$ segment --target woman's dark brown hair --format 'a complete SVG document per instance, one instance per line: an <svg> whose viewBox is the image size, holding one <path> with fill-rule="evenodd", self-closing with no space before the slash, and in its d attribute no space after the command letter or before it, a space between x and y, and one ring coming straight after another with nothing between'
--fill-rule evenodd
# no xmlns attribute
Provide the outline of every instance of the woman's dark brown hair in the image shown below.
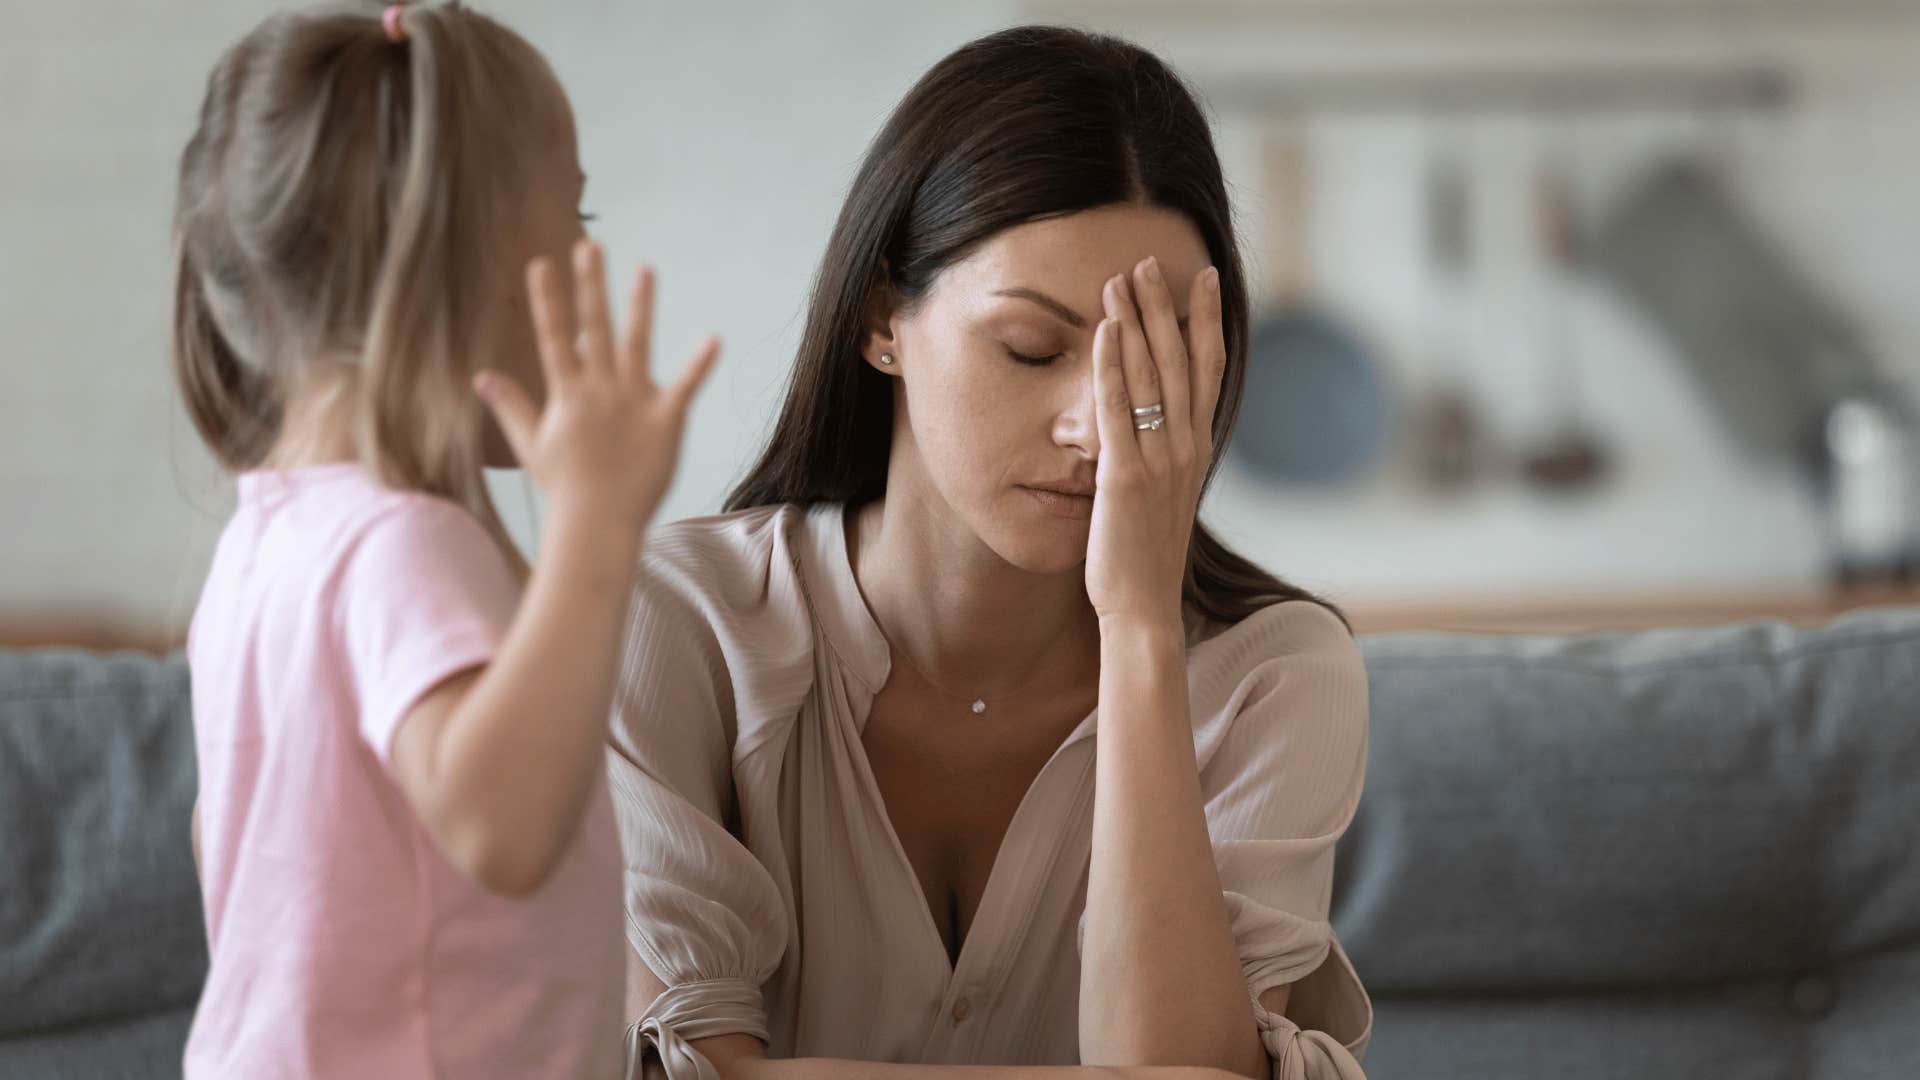
<svg viewBox="0 0 1920 1080"><path fill-rule="evenodd" d="M726 502L728 511L780 503L868 502L884 494L893 417L891 380L865 365L860 352L870 300L882 291L907 308L926 294L938 274L991 236L1018 224L1118 203L1142 203L1178 212L1196 226L1219 273L1227 364L1214 423L1214 446L1224 447L1240 406L1246 367L1250 304L1224 181L1207 122L1191 92L1168 66L1144 49L1114 38L1065 28L1032 26L1006 30L975 40L942 60L909 91L871 144L851 186L814 283L805 329L784 406L763 454ZM1183 591L1185 602L1210 619L1234 623L1264 606L1294 598L1325 603L1234 553L1196 521Z"/></svg>

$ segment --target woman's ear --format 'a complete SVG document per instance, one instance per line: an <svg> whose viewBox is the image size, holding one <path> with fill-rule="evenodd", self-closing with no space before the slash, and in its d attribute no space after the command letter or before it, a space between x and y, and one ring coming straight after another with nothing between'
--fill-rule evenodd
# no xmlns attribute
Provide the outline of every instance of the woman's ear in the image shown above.
<svg viewBox="0 0 1920 1080"><path fill-rule="evenodd" d="M901 368L896 327L897 313L893 292L883 281L870 295L863 314L862 354L867 363L884 374L897 376Z"/></svg>

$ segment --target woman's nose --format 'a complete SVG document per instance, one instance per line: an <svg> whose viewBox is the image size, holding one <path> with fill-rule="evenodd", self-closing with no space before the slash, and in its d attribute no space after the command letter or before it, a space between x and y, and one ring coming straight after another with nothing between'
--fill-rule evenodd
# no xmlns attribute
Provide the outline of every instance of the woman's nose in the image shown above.
<svg viewBox="0 0 1920 1080"><path fill-rule="evenodd" d="M1063 398L1057 411L1054 427L1054 440L1058 445L1080 451L1088 460L1097 460L1100 448L1091 371L1090 367L1086 373L1069 381L1068 385L1062 388Z"/></svg>

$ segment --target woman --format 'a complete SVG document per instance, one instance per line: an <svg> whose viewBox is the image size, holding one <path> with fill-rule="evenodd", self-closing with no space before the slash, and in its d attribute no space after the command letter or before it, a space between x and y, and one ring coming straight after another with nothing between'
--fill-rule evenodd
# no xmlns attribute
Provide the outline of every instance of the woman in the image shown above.
<svg viewBox="0 0 1920 1080"><path fill-rule="evenodd" d="M980 1076L1056 1075L1043 1065L1143 1066L1138 1075L1357 1077L1371 1007L1326 924L1334 843L1354 813L1364 772L1367 686L1355 643L1335 611L1230 552L1195 521L1198 502L1236 412L1244 373L1248 299L1208 124L1177 77L1151 54L1116 40L1061 29L1017 28L976 41L943 60L900 103L859 169L820 270L789 396L766 452L720 515L655 531L644 559L612 734L613 796L626 839L633 1043L659 1055L669 1076L912 1076L946 1071L855 1062L1001 1065Z"/></svg>

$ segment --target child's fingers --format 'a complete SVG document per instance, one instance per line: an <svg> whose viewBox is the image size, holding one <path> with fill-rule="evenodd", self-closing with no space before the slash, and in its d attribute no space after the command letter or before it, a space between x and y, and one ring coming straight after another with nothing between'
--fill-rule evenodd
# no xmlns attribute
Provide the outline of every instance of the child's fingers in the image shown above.
<svg viewBox="0 0 1920 1080"><path fill-rule="evenodd" d="M716 336L709 336L698 349L682 374L670 391L674 412L683 415L716 364L721 348L720 339Z"/></svg>
<svg viewBox="0 0 1920 1080"><path fill-rule="evenodd" d="M623 374L630 376L646 376L650 368L650 348L655 282L655 274L651 267L643 265L637 273L630 294L626 325L620 356Z"/></svg>
<svg viewBox="0 0 1920 1080"><path fill-rule="evenodd" d="M604 265L604 253L598 244L584 240L575 245L573 256L574 281L573 296L580 343L581 358L585 369L599 373L611 373L615 362L613 355L613 331L608 304Z"/></svg>
<svg viewBox="0 0 1920 1080"><path fill-rule="evenodd" d="M578 373L579 362L575 353L570 313L558 276L550 260L544 257L536 257L529 262L527 268L527 287L537 346L544 374L550 388Z"/></svg>
<svg viewBox="0 0 1920 1080"><path fill-rule="evenodd" d="M524 466L528 462L539 420L539 412L528 395L511 377L493 371L482 371L474 377L474 388L491 411L516 459Z"/></svg>

